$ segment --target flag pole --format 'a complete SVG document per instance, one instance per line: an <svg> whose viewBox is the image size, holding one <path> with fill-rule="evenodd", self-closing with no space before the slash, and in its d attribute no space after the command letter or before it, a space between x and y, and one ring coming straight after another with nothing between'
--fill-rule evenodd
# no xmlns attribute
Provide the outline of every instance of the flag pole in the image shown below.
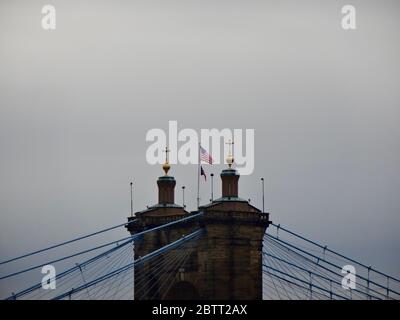
<svg viewBox="0 0 400 320"><path fill-rule="evenodd" d="M182 196L183 208L184 210L186 206L185 203L185 186L182 186Z"/></svg>
<svg viewBox="0 0 400 320"><path fill-rule="evenodd" d="M199 209L200 201L200 197L199 193L200 187L200 141L198 144L198 166L197 183L197 209Z"/></svg>
<svg viewBox="0 0 400 320"><path fill-rule="evenodd" d="M265 207L264 192L264 178L261 178L262 184L262 203L263 213L265 213Z"/></svg>
<svg viewBox="0 0 400 320"><path fill-rule="evenodd" d="M213 179L214 175L215 174L211 173L211 202L213 202Z"/></svg>
<svg viewBox="0 0 400 320"><path fill-rule="evenodd" d="M131 204L130 202L131 206L131 217L133 217L133 182L130 182L130 190Z"/></svg>

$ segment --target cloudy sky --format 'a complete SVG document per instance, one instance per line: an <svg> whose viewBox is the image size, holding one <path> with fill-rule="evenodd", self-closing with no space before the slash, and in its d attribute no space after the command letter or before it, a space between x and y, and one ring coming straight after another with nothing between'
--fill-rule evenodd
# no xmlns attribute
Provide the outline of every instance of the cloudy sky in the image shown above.
<svg viewBox="0 0 400 320"><path fill-rule="evenodd" d="M399 1L350 1L357 11L357 30L346 31L341 28L341 9L348 1L233 1L164 0L154 1L117 1L61 0L35 1L4 0L0 4L0 260L111 225L124 222L130 211L129 182L134 181L134 206L137 211L157 202L156 178L162 174L161 167L146 163L146 133L153 128L168 129L168 120L177 120L179 128L255 129L255 169L253 174L240 178L240 195L261 207L260 176L266 179L266 205L274 222L279 223L363 261L383 271L400 276L400 168L400 125L399 55L400 5ZM188 208L196 209L196 165L176 165L170 170L177 180L176 202L181 203L180 187L185 184ZM47 3L56 7L56 31L46 31L41 28L41 9ZM204 203L209 198L210 184L202 183L201 196ZM207 167L205 172L218 174L223 166ZM214 185L220 195L219 177Z"/></svg>

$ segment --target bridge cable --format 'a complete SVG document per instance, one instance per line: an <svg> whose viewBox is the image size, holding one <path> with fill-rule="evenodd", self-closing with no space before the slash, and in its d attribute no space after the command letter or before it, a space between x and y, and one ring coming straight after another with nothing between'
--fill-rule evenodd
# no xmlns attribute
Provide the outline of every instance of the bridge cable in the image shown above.
<svg viewBox="0 0 400 320"><path fill-rule="evenodd" d="M130 221L126 223L120 224L110 227L82 236L54 245L38 250L13 258L0 262L0 266L1 265L8 263L27 257L40 253L59 247L75 242L81 240L100 234L114 229L118 228L122 226L126 226L132 223L138 219L136 219Z"/></svg>

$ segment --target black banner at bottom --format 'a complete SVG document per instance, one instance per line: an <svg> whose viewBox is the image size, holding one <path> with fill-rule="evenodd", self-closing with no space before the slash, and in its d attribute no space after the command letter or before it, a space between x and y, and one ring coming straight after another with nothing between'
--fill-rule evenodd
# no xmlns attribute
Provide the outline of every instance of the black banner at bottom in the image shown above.
<svg viewBox="0 0 400 320"><path fill-rule="evenodd" d="M0 307L3 314L9 314L15 316L22 315L26 312L27 316L32 317L36 312L47 319L57 319L61 317L81 317L84 313L91 316L112 317L124 317L146 319L164 319L169 318L180 319L212 317L218 317L218 319L243 318L259 318L273 315L278 316L290 315L311 317L315 315L319 318L328 315L332 318L341 318L351 316L359 316L360 312L380 315L384 312L388 313L392 309L399 310L400 305L399 301L203 301L85 301L0 301Z"/></svg>

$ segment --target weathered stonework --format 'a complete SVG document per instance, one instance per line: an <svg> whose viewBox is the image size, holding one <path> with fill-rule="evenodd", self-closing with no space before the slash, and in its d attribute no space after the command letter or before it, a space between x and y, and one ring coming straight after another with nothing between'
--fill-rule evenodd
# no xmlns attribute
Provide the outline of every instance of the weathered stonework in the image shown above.
<svg viewBox="0 0 400 320"><path fill-rule="evenodd" d="M136 214L137 222L129 224L128 229L132 234L179 219L200 212L204 212L201 217L158 231L145 234L141 239L135 241L135 259L145 255L182 237L191 233L201 227L205 228L205 233L200 239L196 240L196 249L190 255L185 264L181 266L179 272L174 269L166 269L161 273L152 273L153 267L152 262L146 263L142 266L135 269L135 287L140 289L135 292L135 299L205 299L209 300L218 299L262 299L262 245L264 233L270 222L268 213L263 213L246 201L238 197L238 184L239 176L234 169L228 169L221 172L223 197L214 201L195 212L189 213L184 208L173 203L173 193L176 181L171 177L159 183L159 204ZM161 285L165 282L166 277L173 282L168 291Z"/></svg>

